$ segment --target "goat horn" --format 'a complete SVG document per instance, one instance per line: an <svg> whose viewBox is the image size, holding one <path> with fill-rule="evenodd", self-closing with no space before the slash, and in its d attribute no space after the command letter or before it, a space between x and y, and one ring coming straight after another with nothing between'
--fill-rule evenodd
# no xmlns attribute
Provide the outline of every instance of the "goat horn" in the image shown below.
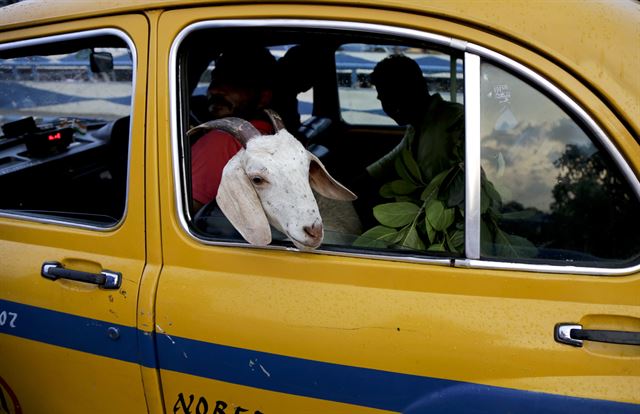
<svg viewBox="0 0 640 414"><path fill-rule="evenodd" d="M268 115L275 130L277 132L285 128L284 123L282 119L278 113L273 110L269 109L265 109L265 113Z"/></svg>
<svg viewBox="0 0 640 414"><path fill-rule="evenodd" d="M227 117L207 122L197 126L187 131L187 136L191 137L195 132L203 130L206 131L217 129L224 131L230 134L240 142L244 148L246 146L247 142L254 137L261 135L258 129L249 122L243 119L235 117Z"/></svg>

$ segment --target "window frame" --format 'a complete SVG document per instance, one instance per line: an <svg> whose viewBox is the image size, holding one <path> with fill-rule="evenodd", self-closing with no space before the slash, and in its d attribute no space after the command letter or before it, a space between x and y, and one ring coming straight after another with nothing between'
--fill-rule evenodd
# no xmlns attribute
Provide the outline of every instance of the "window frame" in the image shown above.
<svg viewBox="0 0 640 414"><path fill-rule="evenodd" d="M133 41L123 30L112 28L100 28L34 38L4 43L0 43L0 51L22 49L47 44L64 42L103 36L116 36L125 42L131 53L132 67L132 75L131 86L132 92L129 116L133 117L135 102L135 96L138 62L137 50ZM112 225L106 225L90 224L76 221L72 218L66 218L54 216L49 217L0 209L0 217L24 220L38 223L59 225L67 227L79 228L101 232L109 232L121 227L127 216L130 185L131 151L132 136L131 132L132 122L129 126L129 137L127 159L127 175L125 193L125 206L121 218Z"/></svg>
<svg viewBox="0 0 640 414"><path fill-rule="evenodd" d="M640 263L622 268L595 267L570 265L519 263L502 260L480 259L480 179L481 175L480 130L480 63L484 60L500 65L526 81L550 97L572 116L580 120L591 138L595 137L612 158L626 179L638 199L640 199L640 182L620 152L599 126L570 96L548 80L522 64L497 52L470 42L424 31L380 24L311 19L260 18L254 19L233 19L209 20L194 23L181 30L172 42L169 59L169 82L171 141L175 195L175 205L179 223L185 233L194 240L203 245L237 247L283 251L298 251L293 247L271 245L264 247L253 246L243 242L206 240L200 237L191 229L189 222L192 218L187 207L188 187L183 142L182 96L179 67L180 57L178 53L183 40L192 32L207 29L267 27L297 29L311 28L323 30L336 30L392 36L438 45L457 50L464 55L465 148L465 242L464 257L430 257L407 254L371 252L349 252L319 248L313 253L340 256L480 269L511 270L533 272L609 276L624 275L640 271Z"/></svg>

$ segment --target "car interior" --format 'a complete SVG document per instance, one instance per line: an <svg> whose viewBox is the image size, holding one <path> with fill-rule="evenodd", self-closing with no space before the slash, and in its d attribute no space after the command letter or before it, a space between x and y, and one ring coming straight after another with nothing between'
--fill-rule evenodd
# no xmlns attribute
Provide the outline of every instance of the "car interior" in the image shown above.
<svg viewBox="0 0 640 414"><path fill-rule="evenodd" d="M396 126L385 128L369 128L365 125L349 125L341 117L338 93L338 85L341 80L336 77L335 53L343 43L380 43L393 44L393 39L382 39L361 35L308 30L304 32L283 30L242 28L242 30L225 29L203 30L191 34L181 45L181 54L186 69L183 81L187 84L182 93L186 95L181 98L191 104L183 106L185 111L188 107L190 124L206 122L206 88L198 88L198 82L208 82L211 64L223 48L237 47L242 48L244 44L256 45L256 39L260 39L260 44L273 50L287 50L296 44L313 50L315 58L313 72L304 67L305 62L300 62L301 71L307 71L312 77L308 81L313 91L313 104L311 112L302 120L299 129L290 132L296 136L309 148L321 146L325 149L316 149L331 172L339 180L349 180L353 173L374 161L394 147L402 137L403 128ZM202 45L212 43L210 39L233 39L233 41L220 42L220 49L213 47L203 50ZM351 160L348 166L343 165L345 158ZM366 136L366 146L362 144Z"/></svg>
<svg viewBox="0 0 640 414"><path fill-rule="evenodd" d="M0 117L2 132L0 139L0 185L8 196L0 198L0 208L29 215L67 219L93 226L113 226L123 217L125 209L128 164L129 124L130 97L122 99L123 113L111 115L97 113L93 116L68 116L56 114L55 105L76 105L75 100L89 101L90 97L79 99L65 94L57 88L65 77L69 80L80 79L88 84L93 77L110 76L130 84L131 67L117 73L113 69L113 58L110 53L97 50L128 50L125 42L118 37L106 35L56 42L0 52L3 61L2 82L9 97L12 92L21 99L13 103L15 110L5 111ZM34 61L39 67L29 66Z"/></svg>
<svg viewBox="0 0 640 414"><path fill-rule="evenodd" d="M288 60L288 70L294 72L286 75L287 89L295 89L289 83L299 83L307 86L300 95L291 97L297 104L300 115L294 110L295 121L288 122L290 107L273 107L285 120L285 126L306 148L320 159L333 177L356 192L360 198L354 204L365 225L371 225L373 220L371 211L375 201L380 200L377 190L368 189L371 194L362 194L365 188L358 188L366 167L393 149L402 139L405 128L394 123L379 107L370 113L384 120L371 123L366 120L351 122L343 116L347 111L340 99L340 89L351 89L358 93L367 93L366 104L377 103L374 88L368 82L368 75L378 61L398 51L412 48L423 51L426 45L388 36L333 30L258 28L218 28L195 31L189 34L180 46L179 58L180 74L180 96L182 112L182 132L208 120L206 91L213 62L223 49L259 45L268 48L279 61ZM216 240L225 239L234 230L225 225L223 215L213 207L196 215L193 228L202 238ZM430 80L438 88L455 88L457 93L462 91L462 82L452 84L444 77ZM183 157L188 161L190 154L189 148L196 141L184 139L182 147ZM307 50L306 59L297 61L288 57L297 49ZM453 59L458 58L457 52L429 46L434 52L453 55ZM288 90L279 91L277 85L273 93L292 93ZM361 56L374 56L375 60L365 60ZM188 167L185 182L190 182ZM218 43L211 39L221 39Z"/></svg>

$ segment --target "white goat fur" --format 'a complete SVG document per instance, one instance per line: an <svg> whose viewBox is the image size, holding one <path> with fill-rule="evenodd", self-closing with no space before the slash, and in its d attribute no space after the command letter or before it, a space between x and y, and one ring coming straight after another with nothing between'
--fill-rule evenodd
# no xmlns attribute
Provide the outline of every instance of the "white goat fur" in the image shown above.
<svg viewBox="0 0 640 414"><path fill-rule="evenodd" d="M316 249L322 242L325 229L340 233L360 234L360 222L351 202L356 196L330 176L318 158L309 152L284 128L273 135L259 136L249 140L246 144L225 166L216 200L224 214L244 238L251 244L266 245L271 242L270 224L291 239L295 246L302 250ZM312 189L320 195L321 213Z"/></svg>

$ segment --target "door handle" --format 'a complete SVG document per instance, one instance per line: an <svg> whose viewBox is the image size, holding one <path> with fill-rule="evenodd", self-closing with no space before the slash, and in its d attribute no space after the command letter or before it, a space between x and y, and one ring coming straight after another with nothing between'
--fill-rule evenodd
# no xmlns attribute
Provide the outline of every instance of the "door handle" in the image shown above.
<svg viewBox="0 0 640 414"><path fill-rule="evenodd" d="M557 342L578 347L582 347L585 340L590 341L629 345L633 345L640 346L640 332L611 330L597 330L583 329L582 325L571 323L559 323L555 325L554 333L554 337Z"/></svg>
<svg viewBox="0 0 640 414"><path fill-rule="evenodd" d="M122 277L120 273L107 270L103 270L99 273L93 273L64 268L62 264L58 262L45 262L42 266L41 275L46 278L53 280L62 279L66 279L95 284L104 289L117 289L120 287Z"/></svg>

